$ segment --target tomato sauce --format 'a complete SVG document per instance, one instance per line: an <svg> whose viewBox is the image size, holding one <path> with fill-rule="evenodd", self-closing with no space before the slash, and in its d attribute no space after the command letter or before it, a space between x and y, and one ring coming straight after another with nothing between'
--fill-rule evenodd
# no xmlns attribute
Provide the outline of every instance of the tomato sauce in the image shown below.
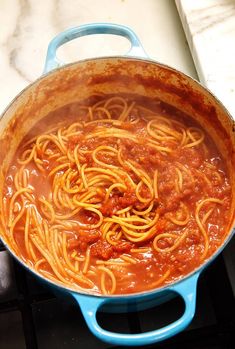
<svg viewBox="0 0 235 349"><path fill-rule="evenodd" d="M167 122L159 121L163 128L158 132L161 147L168 148L170 152L159 151L146 141L149 137L147 129L148 120L145 109L137 108L119 128L135 136L138 142L128 138L116 138L112 136L104 138L92 137L87 139L86 135L98 132L100 127L111 128L113 124L105 122L84 124L78 133L65 140L67 148L72 153L79 144L81 164L86 164L87 168L103 168L94 161L93 150L101 145L121 149L123 163L135 163L137 170L144 171L153 184L154 175L157 170L157 192L152 198L148 187L142 183L139 189L139 194L144 200L140 200L131 182L137 185L140 180L138 173L124 166L130 178L120 177L127 189L123 191L115 187L106 200L107 187L103 183L96 187L96 195L93 199L92 205L99 205L100 212L107 221L129 207L138 212L148 209L149 205L142 201L149 199L153 207L146 221L151 222L157 214L158 219L152 228L152 232L145 241L130 241L119 227L113 226L114 231L112 243L105 238L101 226L92 228L100 222L96 213L83 208L70 219L71 226L63 230L67 235L67 247L69 258L74 255L83 258L89 248L91 270L89 278L94 284L94 290L100 293L101 271L94 268L104 262L104 266L109 267L116 279L116 294L139 292L161 286L183 277L199 266L214 253L223 242L227 234L227 223L230 217L231 189L225 162L209 135L192 119L175 109L161 102L155 102L144 99L144 107L171 122L175 131L180 132L183 124L185 128L200 131L192 131L185 146L180 146L167 128ZM21 158L25 143L40 132L63 121L64 128L75 122L85 122L79 103L65 107L50 114L36 125L33 131L21 143L6 177L4 199L8 205L16 190L13 178L19 167L16 159ZM37 153L43 171L40 171L33 161L24 166L28 174L28 187L33 188L34 198L38 211L43 219L47 219L41 208L40 198L51 198L54 178L50 173L59 163L43 151ZM15 226L14 235L21 254L25 261L29 259L25 246L23 229L26 219L24 215ZM96 154L98 161L114 167L119 165L117 154L107 151ZM199 218L206 232L208 240L208 250L202 261L205 248L205 238L196 219L196 211L199 204L209 198L218 199L220 203L210 202L202 206L199 213ZM81 182L75 174L77 168L75 162L68 165L75 177L70 182L70 189L74 189ZM201 145L189 146L201 133L205 136ZM69 213L71 209L65 206L54 208L60 215ZM185 232L185 237L176 249L171 248ZM54 276L51 266L46 263L41 267ZM158 250L153 248L154 238L161 234L166 234L156 242ZM84 102L83 105L88 106L98 102L95 98ZM63 176L68 168L64 167L57 171L57 176ZM132 96L127 99L128 103L134 101L138 106L138 98ZM106 274L106 289L111 288L111 281ZM105 262L119 260L111 267ZM50 151L58 151L57 147L52 145ZM36 255L40 255L39 251L34 247ZM118 119L116 109L114 118ZM128 258L132 258L132 262L128 262ZM79 273L84 266L81 264ZM129 223L127 215L125 222ZM18 205L22 205L19 199Z"/></svg>

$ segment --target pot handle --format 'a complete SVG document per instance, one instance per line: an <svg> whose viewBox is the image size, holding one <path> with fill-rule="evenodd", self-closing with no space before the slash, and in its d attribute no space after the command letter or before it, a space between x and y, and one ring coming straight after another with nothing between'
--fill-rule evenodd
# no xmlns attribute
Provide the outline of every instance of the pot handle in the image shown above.
<svg viewBox="0 0 235 349"><path fill-rule="evenodd" d="M43 73L46 73L65 64L64 62L60 61L56 55L56 52L59 47L67 42L79 37L95 34L110 34L122 36L128 39L131 43L131 47L129 51L125 56L130 56L142 58L148 58L138 38L134 32L129 28L125 26L116 24L106 23L95 23L93 24L87 24L72 28L66 30L58 34L50 43L48 47L45 65Z"/></svg>
<svg viewBox="0 0 235 349"><path fill-rule="evenodd" d="M73 297L75 298L79 305L88 327L93 334L101 340L114 345L131 346L139 346L151 344L159 342L175 335L185 329L191 321L195 313L197 280L198 280L199 273L195 273L195 274L183 281L167 289L167 290L172 291L180 295L183 299L185 303L185 310L182 316L174 322L162 328L145 333L131 334L126 334L111 332L102 328L98 323L96 317L97 312L101 307L103 305L110 301L110 298L102 298L98 297L81 295L76 293L72 293Z"/></svg>

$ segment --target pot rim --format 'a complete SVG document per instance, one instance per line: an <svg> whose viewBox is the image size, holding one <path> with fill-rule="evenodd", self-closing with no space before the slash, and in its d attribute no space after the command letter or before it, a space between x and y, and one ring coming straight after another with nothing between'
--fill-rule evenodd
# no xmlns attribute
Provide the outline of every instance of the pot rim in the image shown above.
<svg viewBox="0 0 235 349"><path fill-rule="evenodd" d="M31 267L13 251L11 247L6 242L4 237L0 236L0 237L6 248L15 259L26 269L32 273L42 281L61 290L80 295L90 297L96 297L100 299L128 299L132 299L141 296L143 297L157 294L163 291L171 290L171 288L192 277L197 274L200 274L223 250L235 234L235 225L234 223L229 232L221 245L213 254L194 270L172 282L163 286L144 291L127 294L103 295L87 290L87 291L71 288L65 285L53 281L45 277ZM113 60L138 61L144 62L156 65L161 68L169 70L182 75L182 76L198 85L208 94L209 94L222 109L231 122L235 125L235 121L231 114L223 104L210 90L197 80L185 73L175 68L168 65L149 58L136 57L130 56L104 56L100 57L88 58L65 64L55 68L44 74L29 84L23 89L13 98L0 115L0 122L9 109L24 93L26 91L45 78L56 73L61 70L80 64L92 61L103 60Z"/></svg>
<svg viewBox="0 0 235 349"><path fill-rule="evenodd" d="M234 124L235 127L235 119L222 102L209 88L205 86L199 81L184 72L177 69L171 66L166 64L147 57L146 58L120 55L121 56L106 56L87 58L69 63L64 64L49 71L44 73L26 86L9 102L0 114L0 121L11 106L24 92L33 86L37 83L51 75L55 74L59 71L76 65L92 61L105 60L117 60L117 59L129 61L137 61L144 62L156 65L160 67L180 74L184 77L190 80L198 85L216 101Z"/></svg>

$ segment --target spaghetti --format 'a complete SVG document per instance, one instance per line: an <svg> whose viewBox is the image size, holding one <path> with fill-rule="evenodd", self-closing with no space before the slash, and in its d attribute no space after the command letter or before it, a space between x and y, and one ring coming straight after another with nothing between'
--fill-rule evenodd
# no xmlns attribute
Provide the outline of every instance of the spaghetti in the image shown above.
<svg viewBox="0 0 235 349"><path fill-rule="evenodd" d="M46 126L49 116L39 122L35 130L44 129L43 133L36 131L33 136L27 135L19 147L6 176L2 206L7 238L15 252L43 276L72 288L104 294L115 294L139 292L161 286L185 275L196 268L216 250L225 236L226 222L229 216L230 186L222 158L208 135L193 121L185 118L183 114L161 102L142 104L138 98L121 96L100 96L97 100L75 105L76 115L67 120L66 107L58 120L54 117L54 124Z"/></svg>

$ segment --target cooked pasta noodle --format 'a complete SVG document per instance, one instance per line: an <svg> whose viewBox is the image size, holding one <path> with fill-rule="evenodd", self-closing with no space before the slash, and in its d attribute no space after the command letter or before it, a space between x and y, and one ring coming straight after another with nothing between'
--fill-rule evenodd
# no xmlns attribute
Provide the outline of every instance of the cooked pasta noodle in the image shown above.
<svg viewBox="0 0 235 349"><path fill-rule="evenodd" d="M19 147L6 176L5 191L3 196L1 220L5 227L6 236L15 252L19 255L39 273L53 282L58 282L69 287L104 295L137 292L161 286L174 280L191 271L211 255L223 239L231 196L228 176L222 158L208 135L194 122L160 101L149 102L133 97L99 95L73 107L74 115L67 115L69 107L56 119L56 110L53 115L55 121L47 124L50 114L38 123L31 138L29 133Z"/></svg>

